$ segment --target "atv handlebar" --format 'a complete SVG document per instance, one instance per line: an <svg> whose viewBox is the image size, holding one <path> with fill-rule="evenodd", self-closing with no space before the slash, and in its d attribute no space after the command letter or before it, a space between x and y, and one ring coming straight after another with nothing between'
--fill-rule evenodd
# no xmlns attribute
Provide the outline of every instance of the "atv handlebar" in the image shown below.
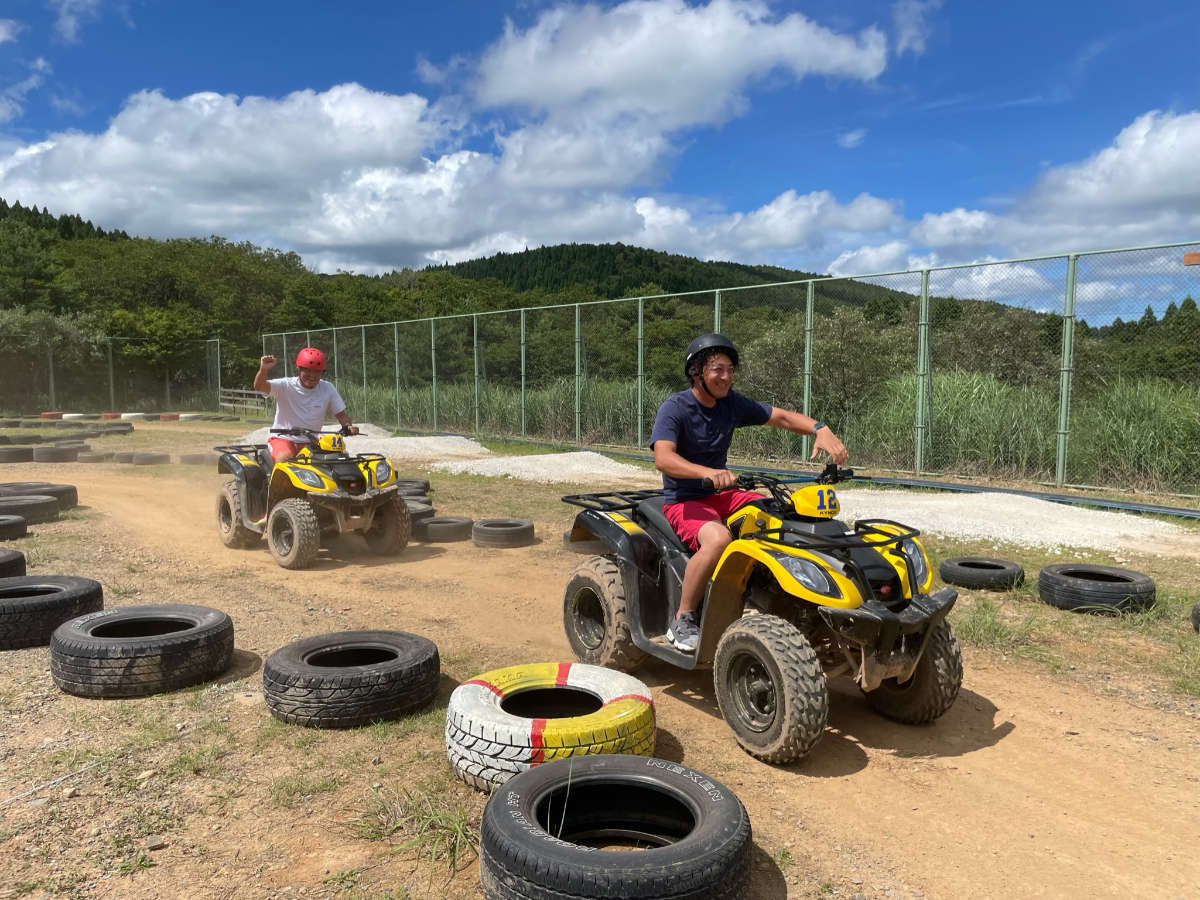
<svg viewBox="0 0 1200 900"><path fill-rule="evenodd" d="M767 487L774 495L781 484L810 480L819 484L834 484L844 480L850 480L856 476L852 468L839 468L836 463L829 463L821 473L814 478L796 478L782 479L766 473L753 472L743 473L736 476L735 486L741 489L751 489L757 487ZM715 486L711 478L706 477L701 480L701 487L707 490L715 490Z"/></svg>
<svg viewBox="0 0 1200 900"><path fill-rule="evenodd" d="M281 434L285 435L290 434L315 440L321 435L326 434L339 434L343 436L351 436L350 426L341 426L337 431L325 431L300 428L270 428L271 434Z"/></svg>

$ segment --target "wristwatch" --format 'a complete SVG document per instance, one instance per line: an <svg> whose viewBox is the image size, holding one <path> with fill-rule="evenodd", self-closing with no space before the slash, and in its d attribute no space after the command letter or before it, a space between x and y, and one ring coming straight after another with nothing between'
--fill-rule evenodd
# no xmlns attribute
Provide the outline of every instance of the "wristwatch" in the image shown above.
<svg viewBox="0 0 1200 900"><path fill-rule="evenodd" d="M815 422L813 428L813 432L812 432L814 436L819 429L827 427L826 423L819 420Z"/></svg>

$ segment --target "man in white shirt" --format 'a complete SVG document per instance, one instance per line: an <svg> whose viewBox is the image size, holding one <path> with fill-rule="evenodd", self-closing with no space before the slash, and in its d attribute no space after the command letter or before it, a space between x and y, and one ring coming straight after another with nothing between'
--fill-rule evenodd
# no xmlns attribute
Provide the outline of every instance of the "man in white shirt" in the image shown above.
<svg viewBox="0 0 1200 900"><path fill-rule="evenodd" d="M351 423L343 401L335 386L321 377L326 367L325 355L317 348L303 348L296 357L296 364L299 374L295 377L268 379L267 374L277 361L273 355L265 355L261 357L259 370L253 384L254 389L275 399L276 409L273 427L281 429L298 428L320 431L331 412L343 428L343 433L358 434L358 428ZM307 443L302 437L280 435L269 438L268 443L275 462L291 458Z"/></svg>

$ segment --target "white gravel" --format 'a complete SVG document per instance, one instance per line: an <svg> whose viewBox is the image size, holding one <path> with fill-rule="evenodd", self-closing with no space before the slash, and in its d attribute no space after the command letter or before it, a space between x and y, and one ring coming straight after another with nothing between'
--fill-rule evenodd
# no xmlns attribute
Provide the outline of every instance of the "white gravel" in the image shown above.
<svg viewBox="0 0 1200 900"><path fill-rule="evenodd" d="M598 490L603 490L606 482L614 480L625 481L635 478L644 479L647 475L645 470L635 466L621 463L591 451L496 457L484 460L470 460L432 463L428 468L439 471L508 477L544 483L571 482L595 482Z"/></svg>
<svg viewBox="0 0 1200 900"><path fill-rule="evenodd" d="M1186 539L1192 532L1169 522L1134 514L1072 506L1006 493L938 493L839 488L838 496L842 506L839 518L849 523L858 518L887 518L927 531L954 538L986 540L1053 549L1072 547L1109 551L1141 545L1154 541Z"/></svg>
<svg viewBox="0 0 1200 900"><path fill-rule="evenodd" d="M491 452L476 441L460 436L392 437L390 431L370 423L358 424L360 435L346 438L347 451L351 453L380 453L390 459L407 461L440 460L448 458L474 458L492 456ZM269 427L262 427L238 439L246 443L265 443L271 435Z"/></svg>

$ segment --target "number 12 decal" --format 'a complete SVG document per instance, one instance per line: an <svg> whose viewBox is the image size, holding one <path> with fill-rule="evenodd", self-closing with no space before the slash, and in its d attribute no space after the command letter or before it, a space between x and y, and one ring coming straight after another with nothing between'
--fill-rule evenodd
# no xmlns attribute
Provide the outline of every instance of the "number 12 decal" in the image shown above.
<svg viewBox="0 0 1200 900"><path fill-rule="evenodd" d="M818 500L817 507L818 510L829 510L836 511L840 508L834 489L821 489L817 491Z"/></svg>

